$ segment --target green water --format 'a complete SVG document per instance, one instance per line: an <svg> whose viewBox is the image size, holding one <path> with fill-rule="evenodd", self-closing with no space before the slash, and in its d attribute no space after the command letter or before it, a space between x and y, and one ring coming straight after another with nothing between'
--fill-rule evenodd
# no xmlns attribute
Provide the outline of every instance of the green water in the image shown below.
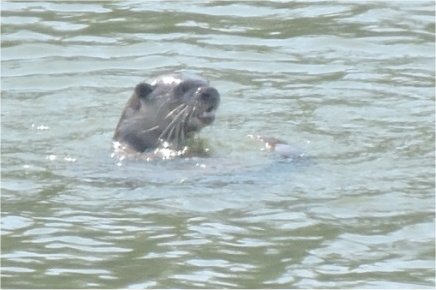
<svg viewBox="0 0 436 290"><path fill-rule="evenodd" d="M294 1L203 1L1 2L1 288L425 288L435 288L435 14L433 1L338 1L334 2ZM204 75L220 91L222 100L215 123L200 133L212 150L211 156L155 162L129 161L120 163L111 157L111 138L122 109L134 86L140 81L173 71L188 71ZM278 137L300 148L310 156L306 162L294 162L260 150L261 146L246 136L256 134Z"/></svg>

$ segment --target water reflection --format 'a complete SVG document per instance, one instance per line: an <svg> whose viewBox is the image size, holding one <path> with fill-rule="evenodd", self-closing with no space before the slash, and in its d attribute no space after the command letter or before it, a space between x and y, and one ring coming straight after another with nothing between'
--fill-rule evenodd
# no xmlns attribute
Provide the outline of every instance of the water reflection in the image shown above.
<svg viewBox="0 0 436 290"><path fill-rule="evenodd" d="M2 285L6 288L215 288L219 287L246 288L434 288L434 139L434 6L431 1L383 3L269 2L232 2L210 1L202 3L129 1L119 2L2 2L2 244ZM133 86L144 79L176 70L188 70L208 76L223 96L216 123L201 134L213 150L212 157L153 162L129 161L120 166L110 157L112 132ZM276 136L298 146L312 157L306 163L287 162L262 150L248 135Z"/></svg>

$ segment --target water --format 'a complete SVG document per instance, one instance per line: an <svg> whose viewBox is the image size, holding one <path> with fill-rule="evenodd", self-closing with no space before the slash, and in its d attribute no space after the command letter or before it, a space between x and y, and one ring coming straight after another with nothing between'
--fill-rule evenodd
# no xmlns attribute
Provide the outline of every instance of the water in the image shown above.
<svg viewBox="0 0 436 290"><path fill-rule="evenodd" d="M347 288L435 288L435 157L434 108L435 66L434 5L433 1L315 2L258 1L254 2L195 1L77 2L2 2L2 85L1 280L3 288ZM130 161L119 164L111 156L111 138L124 104L138 82L171 71L187 71L204 75L221 92L222 100L216 123L199 134L212 150L212 156L154 162ZM311 156L304 162L294 162L260 150L262 145L246 137L253 133L285 139Z"/></svg>

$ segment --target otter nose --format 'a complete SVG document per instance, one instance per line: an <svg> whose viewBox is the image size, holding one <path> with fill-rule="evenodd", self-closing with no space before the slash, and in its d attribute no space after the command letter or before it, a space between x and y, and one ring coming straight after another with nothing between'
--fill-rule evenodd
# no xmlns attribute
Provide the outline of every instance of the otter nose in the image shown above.
<svg viewBox="0 0 436 290"><path fill-rule="evenodd" d="M206 103L215 104L217 104L219 100L219 95L218 91L214 88L208 87L203 87L199 89L199 96L200 100Z"/></svg>

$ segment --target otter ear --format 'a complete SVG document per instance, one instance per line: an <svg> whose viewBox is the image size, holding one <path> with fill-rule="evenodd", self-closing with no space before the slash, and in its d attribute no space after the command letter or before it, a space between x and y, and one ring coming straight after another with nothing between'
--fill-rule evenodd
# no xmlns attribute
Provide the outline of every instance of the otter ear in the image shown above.
<svg viewBox="0 0 436 290"><path fill-rule="evenodd" d="M149 94L153 91L153 87L150 85L146 83L139 83L135 88L135 93L138 97L139 98L146 99Z"/></svg>

